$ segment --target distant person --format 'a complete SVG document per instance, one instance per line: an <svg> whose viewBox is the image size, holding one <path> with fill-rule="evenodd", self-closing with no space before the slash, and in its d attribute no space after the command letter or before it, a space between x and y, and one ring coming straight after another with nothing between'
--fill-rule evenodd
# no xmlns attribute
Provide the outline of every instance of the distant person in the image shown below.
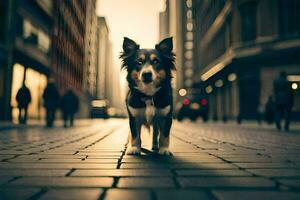
<svg viewBox="0 0 300 200"><path fill-rule="evenodd" d="M290 117L293 104L293 98L291 86L288 80L287 81L287 76L285 72L281 72L279 77L274 81L273 85L274 89L275 103L276 107L275 118L276 126L278 130L281 130L281 119L283 116L285 120L285 124L284 128L287 132L289 129Z"/></svg>
<svg viewBox="0 0 300 200"><path fill-rule="evenodd" d="M265 119L268 124L272 124L274 122L275 110L275 104L273 100L272 96L269 96L268 100L265 107Z"/></svg>
<svg viewBox="0 0 300 200"><path fill-rule="evenodd" d="M28 105L30 104L31 100L31 95L30 91L26 85L24 81L22 86L18 91L16 96L16 100L18 104L19 112L19 123L22 124L26 124L27 122Z"/></svg>
<svg viewBox="0 0 300 200"><path fill-rule="evenodd" d="M259 104L258 108L257 109L257 120L258 124L261 124L263 119L264 108L263 104Z"/></svg>
<svg viewBox="0 0 300 200"><path fill-rule="evenodd" d="M75 113L78 111L79 107L79 101L77 96L76 95L72 90L68 90L63 96L61 100L61 108L63 116L64 122L64 127L67 127L69 122L70 127L71 126L73 126L74 118Z"/></svg>
<svg viewBox="0 0 300 200"><path fill-rule="evenodd" d="M53 80L50 79L49 82L46 87L43 94L44 104L45 109L46 107L46 126L48 127L52 127L55 119L56 110L58 109L59 105L59 97L60 99L59 93L55 84Z"/></svg>

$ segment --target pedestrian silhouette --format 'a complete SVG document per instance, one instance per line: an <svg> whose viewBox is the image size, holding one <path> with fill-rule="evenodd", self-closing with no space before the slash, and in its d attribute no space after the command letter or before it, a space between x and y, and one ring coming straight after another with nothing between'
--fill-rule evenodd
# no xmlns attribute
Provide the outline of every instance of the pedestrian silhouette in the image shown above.
<svg viewBox="0 0 300 200"><path fill-rule="evenodd" d="M48 127L52 127L54 122L55 118L56 111L59 106L59 93L55 84L53 80L50 79L44 91L43 96L44 102L44 106L46 110L46 126Z"/></svg>
<svg viewBox="0 0 300 200"><path fill-rule="evenodd" d="M268 100L265 107L265 117L266 121L268 124L272 124L274 122L275 108L275 104L273 100L272 96L269 96Z"/></svg>
<svg viewBox="0 0 300 200"><path fill-rule="evenodd" d="M31 100L31 96L30 91L27 87L24 81L22 86L18 91L16 96L16 100L18 104L19 114L19 123L22 124L26 124L27 122L28 105L30 104Z"/></svg>
<svg viewBox="0 0 300 200"><path fill-rule="evenodd" d="M64 123L64 127L67 127L68 125L73 126L74 120L74 116L77 111L78 111L79 107L79 102L78 98L74 93L72 90L68 90L63 96L61 100L61 108L63 116Z"/></svg>
<svg viewBox="0 0 300 200"><path fill-rule="evenodd" d="M291 86L288 80L287 81L287 76L285 72L281 72L279 77L274 81L273 85L274 89L275 101L276 109L275 118L276 126L278 130L281 130L281 119L283 116L285 120L285 124L284 128L287 132L289 129L290 117L293 104L293 98Z"/></svg>
<svg viewBox="0 0 300 200"><path fill-rule="evenodd" d="M263 104L259 104L258 108L257 109L257 120L258 124L261 124L263 119L264 108Z"/></svg>

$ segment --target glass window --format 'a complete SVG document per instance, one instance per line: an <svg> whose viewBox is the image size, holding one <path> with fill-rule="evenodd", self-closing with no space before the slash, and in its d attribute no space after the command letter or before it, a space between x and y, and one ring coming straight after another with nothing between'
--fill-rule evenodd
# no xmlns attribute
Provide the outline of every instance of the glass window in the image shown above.
<svg viewBox="0 0 300 200"><path fill-rule="evenodd" d="M6 10L7 10L5 5L5 1L0 1L0 22L1 26L0 31L0 43L4 43L5 37L5 32L6 28L5 30L6 24Z"/></svg>
<svg viewBox="0 0 300 200"><path fill-rule="evenodd" d="M256 39L256 35L257 35L256 31L256 27L257 23L256 22L257 6L256 2L249 2L245 3L240 6L241 24L241 35L242 41L251 41Z"/></svg>
<svg viewBox="0 0 300 200"><path fill-rule="evenodd" d="M300 1L298 0L280 0L279 3L279 12L280 34L283 36L288 36L299 35L300 33L300 22L299 24L300 18Z"/></svg>

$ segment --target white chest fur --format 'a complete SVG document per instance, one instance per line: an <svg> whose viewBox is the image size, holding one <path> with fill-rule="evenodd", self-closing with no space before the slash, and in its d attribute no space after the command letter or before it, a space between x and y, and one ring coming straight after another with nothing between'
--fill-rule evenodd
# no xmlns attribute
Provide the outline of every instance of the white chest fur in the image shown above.
<svg viewBox="0 0 300 200"><path fill-rule="evenodd" d="M152 105L146 104L146 108L134 108L130 106L128 107L129 109L130 114L134 117L137 117L144 120L149 123L155 115L156 116L165 116L169 114L171 107L170 105L167 106L163 108L156 108L156 107Z"/></svg>

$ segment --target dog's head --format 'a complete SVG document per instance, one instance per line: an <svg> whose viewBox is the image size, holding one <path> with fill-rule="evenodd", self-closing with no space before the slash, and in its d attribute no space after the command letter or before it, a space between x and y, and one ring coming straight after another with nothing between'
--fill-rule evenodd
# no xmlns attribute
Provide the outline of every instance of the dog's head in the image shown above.
<svg viewBox="0 0 300 200"><path fill-rule="evenodd" d="M163 40L155 46L155 49L141 49L137 43L130 39L125 37L123 43L123 51L120 57L123 61L122 68L127 70L127 80L131 88L133 87L145 94L151 96L155 94L162 86L165 83L170 83L172 76L171 71L176 69L174 63L175 57L173 51L172 53L173 47L172 38L168 38Z"/></svg>

